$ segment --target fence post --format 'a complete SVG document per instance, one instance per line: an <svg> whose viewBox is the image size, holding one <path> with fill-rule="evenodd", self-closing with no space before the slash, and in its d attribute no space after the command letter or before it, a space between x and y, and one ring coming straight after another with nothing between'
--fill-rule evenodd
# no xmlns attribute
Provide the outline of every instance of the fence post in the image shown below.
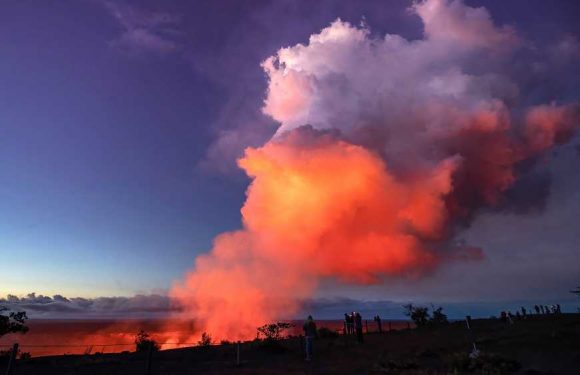
<svg viewBox="0 0 580 375"><path fill-rule="evenodd" d="M16 358L18 352L19 344L17 343L16 342L13 346L10 356L6 373L6 375L11 375L13 367L15 366Z"/></svg>
<svg viewBox="0 0 580 375"><path fill-rule="evenodd" d="M365 319L365 325L367 335L369 333L368 326L368 320Z"/></svg>
<svg viewBox="0 0 580 375"><path fill-rule="evenodd" d="M470 315L467 315L465 320L466 320L467 329L470 330L471 330L471 322L472 320Z"/></svg>
<svg viewBox="0 0 580 375"><path fill-rule="evenodd" d="M472 327L471 320L472 322L471 316L467 315L465 321L466 321L466 325L467 327L469 340L471 341L474 353L478 352L478 351L475 340L475 335L472 329Z"/></svg>
<svg viewBox="0 0 580 375"><path fill-rule="evenodd" d="M240 341L238 341L237 344L237 349L236 360L236 364L239 368L240 364Z"/></svg>
<svg viewBox="0 0 580 375"><path fill-rule="evenodd" d="M154 346L154 342L150 342L149 344L147 356L146 365L146 370L145 374L148 375L152 374L151 373L151 366L153 350Z"/></svg>

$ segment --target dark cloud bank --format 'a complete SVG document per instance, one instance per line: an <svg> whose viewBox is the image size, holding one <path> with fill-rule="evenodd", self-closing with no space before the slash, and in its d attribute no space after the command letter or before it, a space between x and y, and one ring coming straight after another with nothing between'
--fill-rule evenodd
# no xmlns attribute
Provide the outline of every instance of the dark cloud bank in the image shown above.
<svg viewBox="0 0 580 375"><path fill-rule="evenodd" d="M40 294L31 293L23 297L9 295L4 298L0 298L0 305L14 311L25 310L32 319L113 319L136 318L162 318L181 311L180 307L168 297L160 294L140 295L129 297L68 298L58 294L51 297ZM392 319L404 319L402 304L410 302L430 306L430 302L424 301L363 300L341 297L321 298L305 300L302 304L304 314L313 314L319 319L340 319L345 312L358 311L366 318L378 314L385 318ZM577 299L571 298L567 300L488 302L461 302L435 303L434 306L443 306L446 313L453 319L459 319L468 314L478 317L486 317L497 314L502 309L516 310L523 306L530 309L534 303L550 304L555 303L561 303L565 312L574 312L578 307ZM301 318L297 316L287 318Z"/></svg>
<svg viewBox="0 0 580 375"><path fill-rule="evenodd" d="M109 297L87 298L78 297L68 298L58 294L51 297L40 294L31 293L23 297L12 295L0 299L0 304L12 310L22 310L27 311L29 316L43 318L96 318L149 317L162 316L179 310L178 306L173 305L168 297L159 294L143 295L137 295L130 297Z"/></svg>

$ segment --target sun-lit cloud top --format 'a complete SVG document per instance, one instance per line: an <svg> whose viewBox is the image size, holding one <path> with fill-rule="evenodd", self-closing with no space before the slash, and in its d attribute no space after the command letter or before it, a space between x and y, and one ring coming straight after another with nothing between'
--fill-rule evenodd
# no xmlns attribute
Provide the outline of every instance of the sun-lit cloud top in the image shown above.
<svg viewBox="0 0 580 375"><path fill-rule="evenodd" d="M203 330L225 339L250 339L255 327L301 310L300 302L314 295L321 281L329 279L344 283L389 285L390 280L428 278L446 263L482 261L486 252L476 245L455 240L483 209L498 210L508 206L519 177L548 151L573 139L580 124L579 100L563 100L559 94L538 103L524 88L546 82L532 82L513 71L512 65L532 65L536 60L551 61L544 52L532 53L511 28L494 25L486 9L469 7L460 1L425 0L411 8L424 24L423 39L411 40L392 34L377 36L364 24L358 27L339 19L308 38L308 43L283 48L261 63L269 81L262 111L281 124L273 138L260 147L249 147L238 163L251 179L242 211L243 229L218 235L210 253L197 257L194 268L170 292L184 307L184 312L199 320ZM552 69L572 70L572 65ZM520 200L522 206L535 204Z"/></svg>

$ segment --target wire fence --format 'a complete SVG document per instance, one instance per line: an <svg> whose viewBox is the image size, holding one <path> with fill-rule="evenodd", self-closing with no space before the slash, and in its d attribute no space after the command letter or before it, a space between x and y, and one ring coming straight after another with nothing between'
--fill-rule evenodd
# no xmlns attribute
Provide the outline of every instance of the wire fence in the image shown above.
<svg viewBox="0 0 580 375"><path fill-rule="evenodd" d="M33 349L31 353L33 357L42 356L49 356L71 354L84 354L84 351L74 350L74 353L64 350L60 351L52 349L85 349L91 352L97 349L101 349L96 352L103 353L107 349L120 349L116 351L109 351L109 353L125 351L131 349L135 349L136 345L135 341L119 342L108 342L57 344L36 344L26 342L27 338L23 337L25 341L20 343L19 347L21 352L27 352ZM366 333L404 329L413 327L412 323L405 321L382 321L382 327L375 321L363 320L363 331ZM200 346L200 342L176 341L171 341L155 340L155 335L151 338L161 345L161 350L188 347ZM324 328L342 335L346 333L347 325L340 321L324 322L320 328ZM10 350L13 346L13 342L7 342L3 344L0 342L0 351ZM300 335L300 327L294 326L295 330L287 333L289 337ZM222 342L210 342L203 346L218 346ZM36 349L50 349L42 351ZM15 339L14 341L20 341Z"/></svg>
<svg viewBox="0 0 580 375"><path fill-rule="evenodd" d="M0 375L6 365L5 375L35 374L38 367L34 367L35 362L44 364L49 363L52 368L67 370L74 366L74 372L81 371L83 366L107 366L115 368L116 373L142 373L147 375L160 372L151 369L173 362L163 356L166 351L157 353L152 342L144 350L136 351L136 344L105 343L81 344L53 344L47 345L31 344L21 345L15 344L11 345L1 344L0 348L8 349L4 354L5 361L0 360ZM187 356L194 354L193 358L197 365L216 363L227 363L238 366L244 363L255 362L256 358L241 358L242 352L256 345L254 341L223 344L212 344L203 346L211 346L212 353L205 350L201 350L205 356L198 356L201 348L199 343L189 342L168 342L164 345L172 345L174 350L180 348L189 349ZM134 350L114 353L108 353L98 352L73 355L57 355L38 358L32 361L27 357L23 357L21 353L33 348L48 349L93 348L114 348L119 349L130 348ZM99 369L93 369L89 371L101 373ZM50 362L45 362L42 358L49 358ZM121 355L118 360L114 356ZM103 354L110 357L102 357Z"/></svg>
<svg viewBox="0 0 580 375"><path fill-rule="evenodd" d="M24 344L19 347L40 348L55 348L84 347L104 347L127 346L135 346L135 343L117 343L113 344L91 343L85 344L54 344L44 345ZM199 343L187 342L174 343L172 342L165 342L164 345L189 346L194 346L199 345ZM14 345L0 345L0 348L5 347L10 348ZM215 343L211 345L220 345Z"/></svg>
<svg viewBox="0 0 580 375"><path fill-rule="evenodd" d="M173 356L165 349L180 349L187 350L184 355L196 357L198 367L210 363L227 363L237 365L241 363L257 363L263 359L252 358L252 349L264 344L257 336L256 340L241 342L214 342L210 343L166 341L159 341L161 352L153 355L157 348L152 345L138 352L136 342L103 342L61 343L49 344L29 342L24 342L20 345L7 342L0 344L0 375L5 367L7 375L33 374L37 372L27 372L37 363L41 363L43 358L48 358L52 366L65 367L75 362L77 367L88 363L93 366L100 361L115 363L117 371L123 368L133 374L134 367L129 366L145 367L142 373L151 374L151 367L165 366L164 358ZM283 344L298 356L305 356L305 341L301 335L295 335L298 329L289 335ZM352 345L356 340L355 336L346 331L347 326L336 321L332 328L321 326L331 332L347 346ZM399 322L393 323L385 320L382 327L383 332L400 329L411 328L410 324L406 322ZM379 332L379 327L376 321L363 321L363 330L366 334ZM121 357L113 357L114 354L121 354ZM212 347L207 349L200 348L205 346Z"/></svg>
<svg viewBox="0 0 580 375"><path fill-rule="evenodd" d="M243 342L211 343L216 348L209 351L201 350L187 350L172 352L170 351L153 356L155 349L154 345L148 345L137 353L137 346L135 342L113 342L40 344L32 343L15 344L0 343L0 352L4 352L4 358L9 357L7 368L0 355L0 375L5 367L7 375L34 374L37 372L19 372L26 369L27 361L23 361L23 368L18 367L14 372L14 366L18 363L16 354L21 353L20 359L24 359L21 354L31 349L46 349L52 351L51 357L69 353L57 353L58 349L87 349L74 354L80 354L73 360L97 366L105 362L99 357L93 357L89 354L104 354L105 347L112 350L106 354L121 353L125 355L113 360L105 359L116 366L135 366L137 361L147 365L145 374L150 374L153 358L155 362L154 367L161 368L178 356L194 356L199 366L206 364L226 363L240 365L241 357L244 357L244 363L263 363L264 358L257 357L249 351L240 348L254 348L264 343L257 340ZM414 328L412 323L404 321L383 321L381 326L378 322L364 321L363 330L364 334L383 333ZM357 336L350 333L345 323L340 329L336 325L330 330L342 337L342 341L335 341L332 347L353 347ZM305 346L304 336L291 335L285 345L292 346L292 353L304 356ZM471 325L471 317L467 316L465 322L464 329L468 330L463 340L469 343L473 351L477 353L476 337ZM162 349L168 349L187 348L203 346L198 342L182 342L168 341L163 343ZM520 319L532 323L536 321L540 323L549 319L563 319L558 315L530 316ZM481 324L494 325L503 324L508 327L519 325L510 320L490 319ZM71 357L63 356L49 359L51 366L60 366ZM93 348L102 349L101 352L92 352ZM563 317L570 319L578 319L573 316ZM29 368L33 368L32 361Z"/></svg>
<svg viewBox="0 0 580 375"><path fill-rule="evenodd" d="M136 342L129 343L94 343L72 344L19 344L19 354L25 357L41 357L65 355L109 354L136 351ZM163 342L160 346L161 350L175 349L200 346L199 342ZM8 355L13 348L13 344L0 344L0 355ZM221 345L218 343L211 343L207 346L216 346Z"/></svg>
<svg viewBox="0 0 580 375"><path fill-rule="evenodd" d="M254 340L252 341L205 345L201 346L197 343L189 342L176 343L178 342L165 343L186 351L180 353L164 350L157 352L151 345L143 351L135 351L135 344L100 343L90 344L16 345L1 345L10 350L8 363L4 364L0 360L0 375L5 367L7 375L21 375L36 374L39 369L45 366L67 373L73 369L74 373L83 373L83 367L89 373L103 373L112 371L113 374L136 373L149 375L164 373L161 369L178 363L182 367L185 357L188 362L188 368L194 367L215 366L226 368L263 364L272 355L260 356L260 350L254 350L262 345L267 344L267 340ZM128 349L129 350L105 353L100 352L72 355L59 355L35 358L31 359L16 355L34 348L47 349L94 348L100 348ZM303 358L305 354L305 342L303 336L292 336L280 342L282 346L286 346L286 353L295 358ZM344 345L353 346L356 339L353 335L340 335L335 339L340 340L344 337L348 343ZM174 354L181 355L177 360Z"/></svg>

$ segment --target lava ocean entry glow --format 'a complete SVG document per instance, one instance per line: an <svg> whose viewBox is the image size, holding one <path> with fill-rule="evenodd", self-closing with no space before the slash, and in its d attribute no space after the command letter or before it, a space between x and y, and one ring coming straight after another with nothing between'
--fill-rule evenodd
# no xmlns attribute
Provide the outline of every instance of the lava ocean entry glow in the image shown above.
<svg viewBox="0 0 580 375"><path fill-rule="evenodd" d="M243 229L218 235L210 253L197 257L194 268L171 290L171 295L199 327L194 337L171 337L171 341L193 341L205 330L216 340L252 339L258 326L299 312L299 301L313 295L320 280L328 277L354 283L380 283L384 276L423 277L444 261L482 259L483 253L480 248L451 246L453 235L475 215L480 207L501 207L507 191L517 183L520 164L531 163L555 145L566 142L573 136L579 120L577 103L536 102L529 98L512 69L516 60L521 66L543 57L524 53L526 45L512 28L495 26L485 8L469 8L460 1L428 0L416 4L410 9L424 21L424 39L409 41L395 34L376 39L364 25L358 28L339 20L311 37L308 44L284 48L262 64L270 80L263 111L281 124L275 136L262 147L248 148L238 164L252 179L242 211Z"/></svg>

